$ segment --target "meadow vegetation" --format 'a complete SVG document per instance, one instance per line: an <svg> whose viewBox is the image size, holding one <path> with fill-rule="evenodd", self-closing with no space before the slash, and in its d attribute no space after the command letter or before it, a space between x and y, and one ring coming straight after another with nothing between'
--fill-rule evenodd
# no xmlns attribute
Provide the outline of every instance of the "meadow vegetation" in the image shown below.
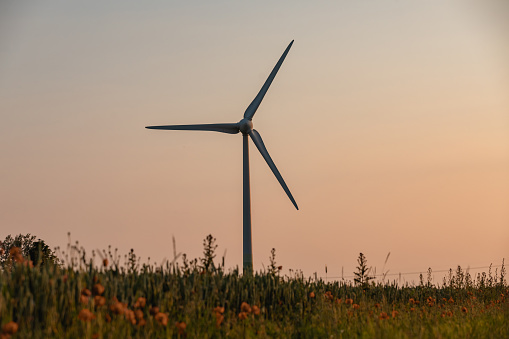
<svg viewBox="0 0 509 339"><path fill-rule="evenodd" d="M494 274L490 272L473 277L459 266L441 284L433 284L429 276L414 285L399 285L395 282L382 282L362 276L357 283L344 281L325 282L320 279L305 278L299 271L283 276L281 266L276 265L275 250L271 253L269 267L265 271L252 274L241 274L238 269L226 270L223 263L215 261L215 240L211 235L204 240L204 257L190 260L184 255L162 265L142 264L132 250L123 260L115 251L97 251L88 256L84 249L76 245L69 245L66 251L56 251L61 260L52 264L35 264L23 255L19 247L8 248L8 258L0 272L0 311L1 339L12 338L218 338L226 337L241 338L352 338L509 338L509 315L508 291L504 266Z"/></svg>

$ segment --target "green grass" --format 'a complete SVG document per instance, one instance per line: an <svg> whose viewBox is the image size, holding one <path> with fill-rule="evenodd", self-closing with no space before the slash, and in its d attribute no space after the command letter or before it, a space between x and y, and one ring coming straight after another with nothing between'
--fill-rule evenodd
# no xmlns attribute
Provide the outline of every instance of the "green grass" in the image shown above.
<svg viewBox="0 0 509 339"><path fill-rule="evenodd" d="M221 268L206 272L196 263L185 268L169 266L156 268L146 265L138 269L135 260L124 269L115 264L108 268L89 265L46 266L31 268L21 264L14 264L11 269L0 270L0 323L4 325L14 320L20 327L13 338L175 338L181 337L202 338L242 337L320 338L509 338L509 304L506 297L509 291L504 281L480 279L473 281L461 277L461 270L440 286L422 283L416 286L399 286L395 283L377 284L362 287L342 282L329 282L310 280L297 274L292 277L280 277L275 273L259 273L242 276L235 270L226 272ZM83 302L82 291L86 289L92 291L95 284L101 284L105 289L102 295L107 300L106 305L98 307L94 305L94 294ZM246 319L239 319L242 302L260 307L260 314L248 313ZM140 327L140 319L134 324L126 319L125 309L141 311L145 324ZM157 306L169 319L166 325L160 324L150 312L151 306ZM218 306L224 307L224 321L217 327L214 309ZM79 319L78 314L84 309L90 310L96 318L88 321ZM109 307L118 301L125 304L123 314L117 314ZM146 307L135 307L139 297L146 298ZM176 322L187 324L180 334ZM387 313L388 319L380 319L382 312ZM352 299L352 304L346 303L347 299Z"/></svg>

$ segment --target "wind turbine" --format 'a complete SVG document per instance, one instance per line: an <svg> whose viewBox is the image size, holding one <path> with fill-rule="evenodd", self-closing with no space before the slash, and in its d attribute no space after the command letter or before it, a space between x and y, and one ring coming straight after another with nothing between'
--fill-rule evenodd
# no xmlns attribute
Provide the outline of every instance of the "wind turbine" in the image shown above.
<svg viewBox="0 0 509 339"><path fill-rule="evenodd" d="M247 108L241 120L236 123L203 124L183 125L146 126L149 129L172 130L188 130L211 131L232 134L242 133L243 141L243 267L245 272L252 272L253 266L251 229L251 212L250 189L249 160L248 136L250 137L270 168L291 201L298 211L297 204L276 166L270 156L265 146L259 133L253 127L252 120L265 95L289 51L294 41L292 40L280 58L262 87L258 94Z"/></svg>

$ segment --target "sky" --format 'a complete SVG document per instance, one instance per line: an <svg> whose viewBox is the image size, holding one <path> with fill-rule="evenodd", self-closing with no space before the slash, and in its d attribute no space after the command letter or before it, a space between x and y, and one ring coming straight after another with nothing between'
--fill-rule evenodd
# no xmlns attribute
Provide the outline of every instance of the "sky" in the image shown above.
<svg viewBox="0 0 509 339"><path fill-rule="evenodd" d="M285 275L291 269L324 277L326 264L329 277L353 274L360 251L380 274L389 251L391 255L383 271L405 272L498 265L509 253L509 4L503 0L355 1L124 1L7 1L0 5L0 236L31 233L53 246L66 247L68 231L88 251L113 247L126 254L131 248L144 259L159 263L173 256L172 235L178 251L192 258L201 256L203 239L210 233L217 239L218 258L224 255L227 268L242 264L242 137L220 133L146 130L147 125L238 122L290 41L296 40L252 121L301 209L296 210L251 142L250 147L254 269L267 267L272 247Z"/></svg>

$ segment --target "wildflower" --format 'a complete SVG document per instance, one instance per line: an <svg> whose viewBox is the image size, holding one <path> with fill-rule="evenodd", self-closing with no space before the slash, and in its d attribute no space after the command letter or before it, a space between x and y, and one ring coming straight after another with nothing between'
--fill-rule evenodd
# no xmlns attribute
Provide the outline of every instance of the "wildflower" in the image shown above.
<svg viewBox="0 0 509 339"><path fill-rule="evenodd" d="M108 322L108 323L112 321L110 320L112 320L110 315L108 314L105 315L106 322Z"/></svg>
<svg viewBox="0 0 509 339"><path fill-rule="evenodd" d="M78 317L80 320L88 322L96 318L96 316L89 310L87 309L83 309L79 312Z"/></svg>
<svg viewBox="0 0 509 339"><path fill-rule="evenodd" d="M414 298L410 298L409 301L410 304L415 304L415 302Z"/></svg>
<svg viewBox="0 0 509 339"><path fill-rule="evenodd" d="M461 310L463 313L468 313L468 312L467 308L463 306Z"/></svg>
<svg viewBox="0 0 509 339"><path fill-rule="evenodd" d="M453 316L453 312L451 311L449 311L445 314L450 317Z"/></svg>
<svg viewBox="0 0 509 339"><path fill-rule="evenodd" d="M239 319L242 320L247 319L248 314L245 312L240 312L238 315Z"/></svg>
<svg viewBox="0 0 509 339"><path fill-rule="evenodd" d="M96 307L100 307L105 305L106 304L106 300L105 297L97 295L97 296L94 297L94 303Z"/></svg>
<svg viewBox="0 0 509 339"><path fill-rule="evenodd" d="M136 319L135 314L132 310L126 309L125 310L124 315L127 321L131 322L134 326L136 323Z"/></svg>
<svg viewBox="0 0 509 339"><path fill-rule="evenodd" d="M3 325L2 330L3 333L8 335L12 335L16 333L18 329L18 324L15 322L11 321Z"/></svg>
<svg viewBox="0 0 509 339"><path fill-rule="evenodd" d="M359 309L360 307L360 305L356 304L354 304L352 305L353 309Z"/></svg>
<svg viewBox="0 0 509 339"><path fill-rule="evenodd" d="M315 298L315 293L314 292L310 292L309 294L309 298Z"/></svg>
<svg viewBox="0 0 509 339"><path fill-rule="evenodd" d="M143 311L139 310L141 309L136 309L134 312L134 314L137 320L142 320L144 317Z"/></svg>
<svg viewBox="0 0 509 339"><path fill-rule="evenodd" d="M338 298L335 300L335 302L338 306L339 305L342 303L342 299Z"/></svg>
<svg viewBox="0 0 509 339"><path fill-rule="evenodd" d="M454 304L454 300L451 296L450 299L447 301L452 304L453 302Z"/></svg>
<svg viewBox="0 0 509 339"><path fill-rule="evenodd" d="M252 307L252 312L254 315L258 315L260 314L260 310L258 306L254 305Z"/></svg>
<svg viewBox="0 0 509 339"><path fill-rule="evenodd" d="M104 293L105 289L100 283L98 283L93 286L93 294L96 295L102 295Z"/></svg>
<svg viewBox="0 0 509 339"><path fill-rule="evenodd" d="M140 297L139 297L135 303L134 307L137 308L144 308L146 305L146 298Z"/></svg>
<svg viewBox="0 0 509 339"><path fill-rule="evenodd" d="M104 258L103 261L103 266L106 267L108 266L108 262L109 263L107 258Z"/></svg>
<svg viewBox="0 0 509 339"><path fill-rule="evenodd" d="M216 319L216 327L219 328L224 319L224 316L223 315L219 313L215 313Z"/></svg>
<svg viewBox="0 0 509 339"><path fill-rule="evenodd" d="M396 318L398 316L399 312L394 310L392 312L392 318Z"/></svg>
<svg viewBox="0 0 509 339"><path fill-rule="evenodd" d="M144 319L142 319L138 321L138 326L145 326L146 324L146 320Z"/></svg>
<svg viewBox="0 0 509 339"><path fill-rule="evenodd" d="M411 312L415 311L415 308L412 307L410 310Z"/></svg>
<svg viewBox="0 0 509 339"><path fill-rule="evenodd" d="M88 297L91 296L92 292L91 294L91 291L85 288L83 288L81 292L81 295Z"/></svg>
<svg viewBox="0 0 509 339"><path fill-rule="evenodd" d="M223 307L218 306L214 308L213 312L221 314L225 313L224 312L224 307Z"/></svg>
<svg viewBox="0 0 509 339"><path fill-rule="evenodd" d="M345 300L345 304L351 304L349 305L353 304L353 299L349 299L349 298Z"/></svg>
<svg viewBox="0 0 509 339"><path fill-rule="evenodd" d="M375 308L380 308L380 304L378 303L376 303L374 304Z"/></svg>
<svg viewBox="0 0 509 339"><path fill-rule="evenodd" d="M168 322L168 315L166 313L158 312L154 317L157 322L161 325L166 326Z"/></svg>
<svg viewBox="0 0 509 339"><path fill-rule="evenodd" d="M123 314L126 308L126 305L120 302L116 301L114 301L114 303L110 305L110 311L118 315Z"/></svg>
<svg viewBox="0 0 509 339"><path fill-rule="evenodd" d="M389 315L388 317L387 313L383 312L381 312L379 318L379 319L384 320L389 319Z"/></svg>
<svg viewBox="0 0 509 339"><path fill-rule="evenodd" d="M250 312L251 314L251 308L249 304L245 302L244 301L241 305L241 312L244 312L249 314Z"/></svg>
<svg viewBox="0 0 509 339"><path fill-rule="evenodd" d="M160 307L154 306L150 308L149 313L154 316L159 313L159 308Z"/></svg>
<svg viewBox="0 0 509 339"><path fill-rule="evenodd" d="M185 333L186 327L187 326L185 322L176 322L176 324L175 324L178 330L179 334L179 335L183 335Z"/></svg>
<svg viewBox="0 0 509 339"><path fill-rule="evenodd" d="M331 292L329 291L328 290L325 294L325 298L329 300L330 301L332 301L334 297L333 296Z"/></svg>
<svg viewBox="0 0 509 339"><path fill-rule="evenodd" d="M84 295L80 295L80 303L85 305L88 304L89 300L89 297Z"/></svg>

